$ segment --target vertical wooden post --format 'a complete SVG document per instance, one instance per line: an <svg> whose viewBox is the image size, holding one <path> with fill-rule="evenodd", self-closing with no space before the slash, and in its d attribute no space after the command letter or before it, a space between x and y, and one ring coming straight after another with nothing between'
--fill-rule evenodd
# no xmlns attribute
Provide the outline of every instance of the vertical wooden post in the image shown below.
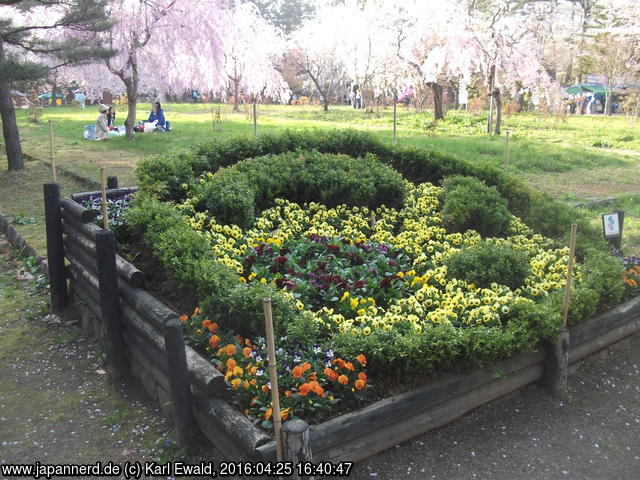
<svg viewBox="0 0 640 480"><path fill-rule="evenodd" d="M393 145L397 145L397 100L397 94L394 94L393 115Z"/></svg>
<svg viewBox="0 0 640 480"><path fill-rule="evenodd" d="M190 385L190 374L188 368L182 325L179 320L173 319L166 322L164 337L166 349L168 374L172 401L174 422L180 443L186 447L191 445L196 430L193 412Z"/></svg>
<svg viewBox="0 0 640 480"><path fill-rule="evenodd" d="M118 177L116 176L108 176L107 179L107 189L117 189L118 187Z"/></svg>
<svg viewBox="0 0 640 480"><path fill-rule="evenodd" d="M276 364L275 345L273 329L271 302L271 298L264 298L263 304L265 319L268 353L269 371L272 399L272 412L276 444L276 449L277 461L283 461L283 451L281 431L281 421L277 377Z"/></svg>
<svg viewBox="0 0 640 480"><path fill-rule="evenodd" d="M115 237L111 230L96 231L96 249L98 272L100 303L109 375L112 380L118 380L127 374L127 359L125 351L118 284L115 256Z"/></svg>
<svg viewBox="0 0 640 480"><path fill-rule="evenodd" d="M47 247L47 258L49 274L50 292L51 305L54 311L59 312L65 308L68 302L68 295L64 257L64 251L62 233L62 220L60 208L60 189L58 183L48 183L44 185L44 200Z"/></svg>
<svg viewBox="0 0 640 480"><path fill-rule="evenodd" d="M570 301L570 296L572 284L573 270L573 266L575 253L577 230L577 224L573 223L571 227L570 240L570 249L568 261L566 285L563 303L563 327L566 328Z"/></svg>
<svg viewBox="0 0 640 480"><path fill-rule="evenodd" d="M567 328L563 327L560 331L558 338L553 342L549 342L545 345L546 349L546 353L544 367L544 372L545 386L549 394L558 397L565 397L567 393L568 363L569 341L569 332Z"/></svg>
<svg viewBox="0 0 640 480"><path fill-rule="evenodd" d="M505 141L504 154L504 170L506 173L508 169L509 153L509 131L506 131Z"/></svg>
<svg viewBox="0 0 640 480"><path fill-rule="evenodd" d="M309 425L303 419L293 419L284 423L282 427L282 432L284 451L284 461L292 462L294 466L299 463L312 462L312 453L310 445L309 432ZM300 476L295 466L292 478L295 480L302 479L314 480L312 476Z"/></svg>
<svg viewBox="0 0 640 480"><path fill-rule="evenodd" d="M54 143L53 136L53 124L52 120L48 120L49 131L50 149L50 156L51 166L52 180L54 183L57 182L56 167L56 163Z"/></svg>
<svg viewBox="0 0 640 480"><path fill-rule="evenodd" d="M255 138L257 135L257 105L255 99L252 106L253 112L253 134Z"/></svg>
<svg viewBox="0 0 640 480"><path fill-rule="evenodd" d="M573 223L571 227L570 242L570 249L568 261L566 286L563 304L563 324L558 337L555 342L550 342L546 344L545 370L545 384L549 393L555 396L562 397L567 395L568 360L569 344L569 332L567 328L567 322L572 281L577 231L577 224Z"/></svg>
<svg viewBox="0 0 640 480"><path fill-rule="evenodd" d="M100 167L100 176L101 198L101 207L103 218L103 229L106 230L109 228L108 223L109 222L108 217L108 208L106 192L105 169L104 167Z"/></svg>

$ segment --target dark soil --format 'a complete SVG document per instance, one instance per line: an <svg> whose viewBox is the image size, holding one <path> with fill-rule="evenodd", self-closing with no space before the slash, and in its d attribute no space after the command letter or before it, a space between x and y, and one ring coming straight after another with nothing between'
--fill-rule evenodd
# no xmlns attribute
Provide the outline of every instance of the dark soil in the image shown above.
<svg viewBox="0 0 640 480"><path fill-rule="evenodd" d="M146 278L145 289L169 307L179 314L191 314L197 305L197 299L190 293L174 287L169 279L167 274L160 262L143 242L122 244L118 249L120 254L125 258L134 260L132 262L138 269L144 273Z"/></svg>

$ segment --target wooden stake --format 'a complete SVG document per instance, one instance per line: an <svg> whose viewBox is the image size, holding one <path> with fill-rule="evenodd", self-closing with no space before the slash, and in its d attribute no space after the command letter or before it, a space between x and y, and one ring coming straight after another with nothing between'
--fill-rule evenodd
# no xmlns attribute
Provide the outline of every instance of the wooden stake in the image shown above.
<svg viewBox="0 0 640 480"><path fill-rule="evenodd" d="M508 168L509 152L509 130L508 132L507 130L505 139L504 160L504 170L506 173Z"/></svg>
<svg viewBox="0 0 640 480"><path fill-rule="evenodd" d="M279 400L276 365L275 345L273 329L271 302L271 298L264 298L263 304L265 319L267 342L268 351L269 373L271 387L272 403L272 413L275 433L277 461L283 461L283 448L281 430L281 421Z"/></svg>
<svg viewBox="0 0 640 480"><path fill-rule="evenodd" d="M394 95L393 116L393 145L397 145L397 95Z"/></svg>
<svg viewBox="0 0 640 480"><path fill-rule="evenodd" d="M566 328L567 324L568 313L570 301L570 295L572 283L573 270L573 266L575 253L577 229L577 224L571 224L570 244L570 248L567 271L567 276L565 292L563 304L563 327Z"/></svg>
<svg viewBox="0 0 640 480"><path fill-rule="evenodd" d="M255 138L257 135L257 105L255 101L254 100L253 107L253 134Z"/></svg>
<svg viewBox="0 0 640 480"><path fill-rule="evenodd" d="M109 228L108 219L108 211L106 191L106 186L105 167L100 167L100 179L102 207L103 223L103 229L106 230Z"/></svg>
<svg viewBox="0 0 640 480"><path fill-rule="evenodd" d="M54 183L57 182L56 167L56 163L54 143L53 136L53 124L52 120L48 120L49 129L50 149L51 171L52 176L52 180Z"/></svg>

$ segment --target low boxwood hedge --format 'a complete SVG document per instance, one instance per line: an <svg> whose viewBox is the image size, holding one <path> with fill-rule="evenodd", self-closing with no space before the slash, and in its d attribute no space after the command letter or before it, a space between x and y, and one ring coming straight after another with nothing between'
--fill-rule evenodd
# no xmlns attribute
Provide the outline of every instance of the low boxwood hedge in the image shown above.
<svg viewBox="0 0 640 480"><path fill-rule="evenodd" d="M570 223L579 222L579 256L589 281L576 291L570 312L571 324L621 300L623 290L615 260L597 252L606 250L598 233L574 209L555 202L495 168L482 164L478 165L427 149L386 145L370 134L352 130L340 131L285 132L279 135L265 135L252 139L230 139L202 144L190 150L149 158L140 163L137 173L142 191L127 214L127 225L131 232L142 236L165 267L176 286L188 289L197 295L205 312L241 334L250 334L262 331L261 299L268 295L273 299L278 332L303 341L316 335L318 326L299 316L289 293L268 284L256 285L238 284L237 274L228 267L217 262L204 235L192 229L181 214L162 200L184 201L185 191L195 192L200 207L209 209L223 221L248 226L256 209L267 208L276 197L283 196L294 201L314 200L329 204L344 203L347 197L352 203L383 202L396 207L392 202L403 198L401 190L402 179L378 162L392 167L408 181L437 183L456 175L477 178L500 194L508 209L536 231L565 245ZM513 305L501 328L470 327L463 329L434 327L429 335L416 336L410 332L393 336L383 331L365 338L345 333L334 338L335 346L347 356L362 351L366 342L372 366L405 372L417 366L426 370L473 364L483 364L533 347L542 339L554 336L559 323L561 296L551 294L544 302L534 305ZM349 173L367 188L353 189ZM185 190L181 184L194 186Z"/></svg>
<svg viewBox="0 0 640 480"><path fill-rule="evenodd" d="M399 209L403 205L406 191L404 178L392 168L380 162L375 156L368 154L363 157L353 158L345 155L323 154L313 151L266 156L244 160L232 166L220 169L210 178L205 177L193 184L193 194L198 200L195 206L200 210L207 210L223 223L239 225L244 228L251 226L256 208L260 211L272 207L276 198L282 198L298 203L317 202L332 207L342 204L353 206L364 206L374 209L382 205Z"/></svg>
<svg viewBox="0 0 640 480"><path fill-rule="evenodd" d="M474 177L497 189L505 200L509 211L520 218L533 229L546 236L561 239L565 244L571 222L577 222L579 227L578 254L580 258L589 244L603 245L600 233L574 209L553 200L549 196L533 190L514 177L507 175L499 169L484 163L474 163L427 148L396 146L384 143L371 133L351 129L341 130L289 130L279 134L264 134L255 138L239 137L216 140L196 145L192 149L150 157L142 160L136 170L139 185L141 189L155 194L162 200L182 201L186 192L179 185L192 182L194 178L205 172L215 172L220 168L232 165L246 159L265 155L314 150L323 153L343 154L355 158L373 154L382 162L388 164L412 183L430 182L438 185L446 177L457 175Z"/></svg>

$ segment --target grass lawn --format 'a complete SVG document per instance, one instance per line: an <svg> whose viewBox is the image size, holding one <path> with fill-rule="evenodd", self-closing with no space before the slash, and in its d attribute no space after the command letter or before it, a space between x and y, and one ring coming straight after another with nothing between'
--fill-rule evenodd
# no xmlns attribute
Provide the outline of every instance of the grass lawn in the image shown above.
<svg viewBox="0 0 640 480"><path fill-rule="evenodd" d="M640 125L622 116L607 117L592 116L549 117L527 113L504 117L503 131L509 131L509 171L536 188L545 191L560 200L568 203L623 196L631 198L640 192ZM165 115L171 122L173 131L159 134L139 134L132 143L123 137L116 137L107 142L90 142L82 138L83 127L94 123L97 116L96 106L89 106L84 110L74 107L45 108L39 124L28 123L23 110L17 112L24 152L39 158L49 159L48 120L53 120L57 162L60 166L97 180L100 166L106 166L108 175L117 175L122 186L135 184L134 170L137 160L145 156L169 151L213 138L253 134L251 105L241 106L241 112L232 113L230 106L206 104L164 104ZM398 143L404 145L427 146L476 162L486 162L503 167L505 136L488 136L483 133L486 116L450 110L444 120L433 126L431 114L398 107ZM275 132L293 128L354 128L372 130L385 141L392 141L392 108L378 109L370 113L345 106L332 106L329 112L323 112L320 106L296 106L260 105L258 109L258 132ZM0 161L0 210L12 215L40 208L38 202L28 208L25 204L41 196L42 175L18 183L6 170L6 158ZM629 253L640 254L640 236L633 227L640 209L636 207L627 213L625 224ZM139 103L138 118L147 118L149 105ZM126 110L118 108L116 124L122 124L126 115ZM214 120L216 109L222 120L214 132ZM72 190L77 187L63 177L61 183ZM21 193L5 193L8 187Z"/></svg>

